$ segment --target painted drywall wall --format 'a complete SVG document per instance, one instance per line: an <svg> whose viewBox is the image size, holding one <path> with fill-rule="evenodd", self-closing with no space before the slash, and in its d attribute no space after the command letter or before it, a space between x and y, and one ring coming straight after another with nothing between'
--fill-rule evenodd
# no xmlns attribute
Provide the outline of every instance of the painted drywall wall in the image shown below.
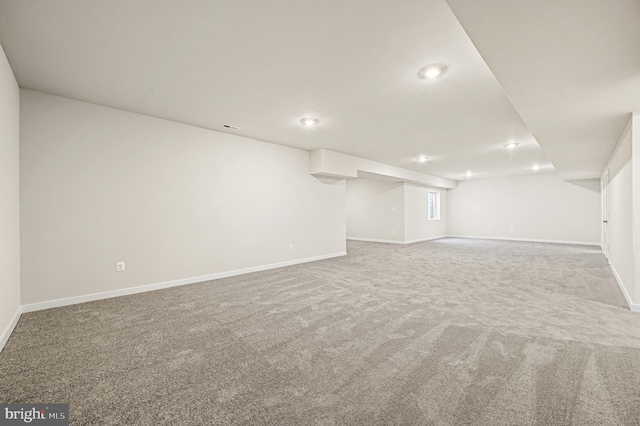
<svg viewBox="0 0 640 426"><path fill-rule="evenodd" d="M343 252L345 248L345 183L325 184L309 174L309 152L27 90L21 90L21 163L22 275L22 297L25 304L97 293ZM116 272L116 261L126 261L126 271Z"/></svg>
<svg viewBox="0 0 640 426"><path fill-rule="evenodd" d="M633 291L631 295L631 309L640 312L640 112L634 112L631 118L631 138L632 164L631 168L632 180L632 225L631 229L633 241Z"/></svg>
<svg viewBox="0 0 640 426"><path fill-rule="evenodd" d="M405 183L404 187L405 227L405 242L419 241L436 237L446 236L448 231L448 209L447 190L430 187L419 186ZM428 196L429 192L436 192L440 193L440 220L428 220Z"/></svg>
<svg viewBox="0 0 640 426"><path fill-rule="evenodd" d="M600 192L564 181L554 173L471 180L459 182L457 187L449 192L449 235L480 237L576 242L600 244Z"/></svg>
<svg viewBox="0 0 640 426"><path fill-rule="evenodd" d="M404 242L404 184L397 182L360 178L346 181L346 206L347 238L399 242Z"/></svg>
<svg viewBox="0 0 640 426"><path fill-rule="evenodd" d="M0 199L0 334L0 350L3 345L2 337L8 337L9 327L20 305L20 236L19 193L19 129L20 99L18 86L4 52L0 45Z"/></svg>
<svg viewBox="0 0 640 426"><path fill-rule="evenodd" d="M633 283L634 277L633 247L632 218L632 154L631 121L625 131L612 157L603 174L609 173L609 183L606 189L608 197L603 197L603 202L608 204L608 256L610 263L626 291L628 296L633 299L634 295ZM602 244L607 244L606 237Z"/></svg>
<svg viewBox="0 0 640 426"><path fill-rule="evenodd" d="M359 239L386 242L407 243L447 236L447 190L406 183L375 179L359 178L347 181L347 237L351 239ZM440 192L440 220L428 220L428 192Z"/></svg>

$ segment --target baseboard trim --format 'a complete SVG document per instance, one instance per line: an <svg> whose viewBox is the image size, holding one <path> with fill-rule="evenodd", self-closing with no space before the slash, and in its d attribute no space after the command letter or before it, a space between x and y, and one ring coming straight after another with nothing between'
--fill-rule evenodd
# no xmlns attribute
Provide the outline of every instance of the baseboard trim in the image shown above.
<svg viewBox="0 0 640 426"><path fill-rule="evenodd" d="M550 243L559 244L585 245L594 246L601 246L599 242L583 242L575 241L555 240L537 239L519 238L499 237L479 236L457 235L448 235L449 238L457 238L476 239L499 240L511 241L528 242Z"/></svg>
<svg viewBox="0 0 640 426"><path fill-rule="evenodd" d="M447 238L446 234L441 236L429 237L419 239L404 241L387 240L379 239L361 238L351 237L346 237L347 240L355 241L372 242L381 243L396 244L403 245L435 240L438 239Z"/></svg>
<svg viewBox="0 0 640 426"><path fill-rule="evenodd" d="M590 242L569 241L559 240L532 239L520 238L497 237L481 236L454 235L440 235L442 236L429 237L422 239L418 239L406 241L400 241L379 239L365 238L347 237L347 240L370 242L396 244L402 245L435 240L437 239L450 238L483 239L492 240L517 241L522 242L532 242L547 243L562 244L585 245L601 247L600 243Z"/></svg>
<svg viewBox="0 0 640 426"><path fill-rule="evenodd" d="M105 299L146 292L202 282L250 273L264 271L289 266L343 256L347 254L345 251L293 260L229 271L200 276L157 283L91 294L47 301L24 305L22 307L22 313L26 313L65 306Z"/></svg>
<svg viewBox="0 0 640 426"><path fill-rule="evenodd" d="M422 242L431 241L439 239L447 238L447 236L446 235L442 235L440 236L427 237L425 238L417 239L405 241L404 244L410 244Z"/></svg>
<svg viewBox="0 0 640 426"><path fill-rule="evenodd" d="M614 266L609 262L608 264L618 284L623 295L630 310L634 312L640 312L640 305L633 303L631 298L627 291L627 290L622 281Z"/></svg>
<svg viewBox="0 0 640 426"><path fill-rule="evenodd" d="M405 244L404 241L388 240L379 239L363 238L348 237L345 239L352 241L356 241L371 242L380 243L397 244L401 244L399 245Z"/></svg>
<svg viewBox="0 0 640 426"><path fill-rule="evenodd" d="M0 336L0 353L4 347L16 326L20 318L22 311L22 307L18 306L12 318L7 326Z"/></svg>

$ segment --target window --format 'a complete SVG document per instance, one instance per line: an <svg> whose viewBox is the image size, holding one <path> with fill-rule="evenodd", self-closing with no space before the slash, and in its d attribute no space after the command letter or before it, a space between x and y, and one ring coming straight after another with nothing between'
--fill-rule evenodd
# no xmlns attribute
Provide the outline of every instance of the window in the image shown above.
<svg viewBox="0 0 640 426"><path fill-rule="evenodd" d="M440 192L428 192L428 220L440 220Z"/></svg>

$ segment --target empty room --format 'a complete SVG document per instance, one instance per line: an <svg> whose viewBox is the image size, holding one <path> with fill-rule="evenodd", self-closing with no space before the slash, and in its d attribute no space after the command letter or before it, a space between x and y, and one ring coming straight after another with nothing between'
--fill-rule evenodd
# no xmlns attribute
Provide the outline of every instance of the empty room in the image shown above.
<svg viewBox="0 0 640 426"><path fill-rule="evenodd" d="M640 425L640 2L636 0L349 0L305 1L0 0L0 425Z"/></svg>

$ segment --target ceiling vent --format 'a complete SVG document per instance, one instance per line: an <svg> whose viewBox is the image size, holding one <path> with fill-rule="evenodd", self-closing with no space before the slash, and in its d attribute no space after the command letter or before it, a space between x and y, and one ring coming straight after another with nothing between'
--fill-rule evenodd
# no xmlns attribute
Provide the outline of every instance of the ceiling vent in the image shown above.
<svg viewBox="0 0 640 426"><path fill-rule="evenodd" d="M222 124L221 127L228 130L240 130L240 128L239 127L227 124Z"/></svg>

